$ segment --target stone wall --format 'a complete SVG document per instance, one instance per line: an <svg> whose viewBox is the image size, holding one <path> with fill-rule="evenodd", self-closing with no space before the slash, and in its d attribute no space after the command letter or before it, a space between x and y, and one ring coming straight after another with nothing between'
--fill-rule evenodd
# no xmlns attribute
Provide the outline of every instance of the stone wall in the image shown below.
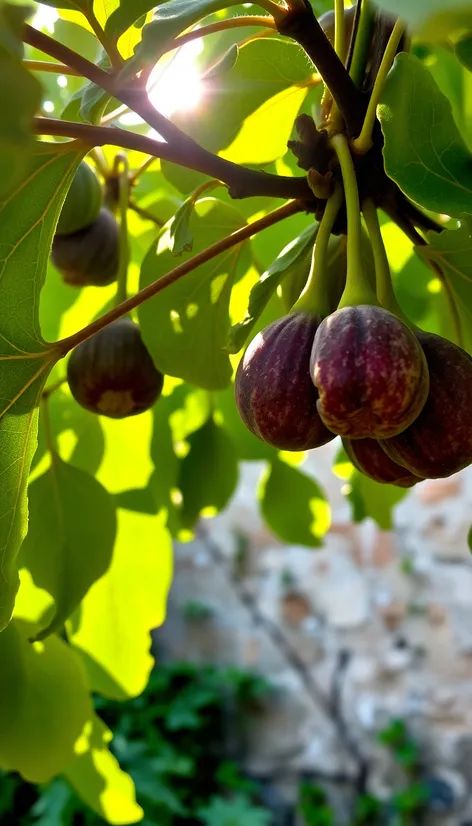
<svg viewBox="0 0 472 826"><path fill-rule="evenodd" d="M429 774L441 790L427 825L461 826L472 823L472 562L467 547L467 533L472 517L472 468L446 480L426 481L414 488L396 508L394 531L382 532L369 520L358 526L350 523L350 506L341 492L342 482L331 473L331 462L338 445L331 444L309 456L304 468L325 485L333 510L333 524L320 551L283 545L267 530L258 514L255 492L262 465L245 464L237 493L227 510L212 521L203 521L199 538L188 544L176 544L175 577L170 596L168 618L156 637L169 656L199 662L231 663L261 671L277 689L249 723L245 737L245 762L248 772L259 777L277 777L281 795L290 801L296 793L295 779L301 774L352 778L364 760L369 767L369 788L378 796L388 796L397 779L396 770L383 749L376 745L375 734L393 717L403 717L420 743ZM341 803L338 822L345 822Z"/></svg>

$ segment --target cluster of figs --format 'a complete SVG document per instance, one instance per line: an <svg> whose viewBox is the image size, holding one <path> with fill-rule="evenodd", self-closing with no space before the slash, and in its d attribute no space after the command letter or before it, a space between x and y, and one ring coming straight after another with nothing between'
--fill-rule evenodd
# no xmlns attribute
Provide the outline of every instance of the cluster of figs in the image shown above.
<svg viewBox="0 0 472 826"><path fill-rule="evenodd" d="M75 348L67 363L67 379L72 395L81 406L94 413L114 418L122 418L138 414L152 407L161 394L164 378L155 366L143 342L139 328L130 318L126 317L114 322ZM83 160L78 167L64 202L56 228L51 251L51 260L66 284L76 288L109 286L118 279L120 254L120 234L118 222L112 210L104 205L103 188L91 166Z"/></svg>
<svg viewBox="0 0 472 826"><path fill-rule="evenodd" d="M391 312L377 305L344 306L324 318L306 311L293 311L268 326L254 338L245 351L235 377L235 397L240 416L249 430L263 441L281 450L300 451L319 447L340 435L348 458L358 470L378 482L409 488L424 479L446 477L472 464L472 359L468 353L445 338L412 327Z"/></svg>

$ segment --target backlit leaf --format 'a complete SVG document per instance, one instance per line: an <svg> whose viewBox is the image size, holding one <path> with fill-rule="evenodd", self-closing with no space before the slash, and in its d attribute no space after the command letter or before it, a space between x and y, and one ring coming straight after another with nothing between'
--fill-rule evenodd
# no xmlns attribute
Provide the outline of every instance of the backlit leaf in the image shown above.
<svg viewBox="0 0 472 826"><path fill-rule="evenodd" d="M261 479L258 495L260 500L261 513L269 527L285 542L313 547L319 547L322 543L322 538L330 526L330 509L324 493L318 484L300 470L289 465L279 459L274 459Z"/></svg>
<svg viewBox="0 0 472 826"><path fill-rule="evenodd" d="M385 140L384 151L385 166L387 173L409 197L422 206L430 210L456 216L471 210L472 196L472 156L462 139L453 119L451 104L440 91L431 74L419 59L409 54L402 53L396 57L393 67L388 76L382 93L379 114Z"/></svg>
<svg viewBox="0 0 472 826"><path fill-rule="evenodd" d="M0 499L0 555L3 576L0 581L0 630L6 625L11 614L18 583L16 555L26 532L27 507L26 483L36 443L37 429L37 408L40 392L56 356L52 348L45 343L39 328L39 295L44 280L52 235L67 187L84 152L73 144L60 147L50 144L39 144L23 179L0 205L0 305L4 310L0 322L0 473L2 480Z"/></svg>
<svg viewBox="0 0 472 826"><path fill-rule="evenodd" d="M170 535L164 526L166 515L164 511L155 516L137 513L120 509L118 513L118 534L111 565L106 574L92 586L82 602L80 608L67 624L68 637L72 645L80 651L86 665L88 677L92 689L112 698L121 700L141 693L146 685L153 662L150 652L151 640L149 632L163 622L172 568L171 544Z"/></svg>
<svg viewBox="0 0 472 826"><path fill-rule="evenodd" d="M2 664L0 671L0 765L9 770L17 771L30 782L44 783L61 771L73 758L75 743L92 714L92 705L86 685L84 672L77 654L59 638L52 637L44 642L31 645L28 641L31 631L31 625L15 618L6 630L0 634L0 660Z"/></svg>
<svg viewBox="0 0 472 826"><path fill-rule="evenodd" d="M20 553L21 564L29 569L36 585L44 589L54 597L55 611L47 626L35 635L35 639L43 639L62 627L65 621L74 611L93 583L105 573L111 560L116 531L116 513L111 497L98 481L88 474L65 463L56 454L49 470L29 487L29 530Z"/></svg>

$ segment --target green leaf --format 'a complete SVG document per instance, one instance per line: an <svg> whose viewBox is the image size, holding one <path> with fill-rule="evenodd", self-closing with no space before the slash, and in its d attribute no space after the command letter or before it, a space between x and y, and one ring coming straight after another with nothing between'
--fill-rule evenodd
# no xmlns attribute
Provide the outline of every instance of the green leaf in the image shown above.
<svg viewBox="0 0 472 826"><path fill-rule="evenodd" d="M48 347L41 336L38 310L40 290L44 281L51 239L65 193L84 151L68 145L59 147L51 144L38 144L35 154L31 158L24 178L0 205L0 305L4 310L0 322L0 472L2 480L0 499L0 551L3 575L0 581L0 630L7 624L12 612L15 594L18 588L16 557L26 531L27 509L26 483L36 444L38 400L49 370L57 357L52 347Z"/></svg>
<svg viewBox="0 0 472 826"><path fill-rule="evenodd" d="M205 807L200 809L198 813L200 821L207 826L269 826L272 820L272 816L268 810L255 806L247 796L239 794L229 799L221 797L213 797L210 803Z"/></svg>
<svg viewBox="0 0 472 826"><path fill-rule="evenodd" d="M457 217L471 209L472 197L472 156L464 143L454 122L451 104L440 91L429 71L417 57L402 53L396 57L393 67L387 78L382 94L379 109L379 115L385 140L384 151L385 166L387 173L409 197L427 209Z"/></svg>
<svg viewBox="0 0 472 826"><path fill-rule="evenodd" d="M44 642L31 645L28 641L31 631L31 625L15 618L0 636L0 660L2 664L0 671L0 765L9 770L18 771L26 780L36 783L45 783L62 770L74 757L74 746L85 725L92 715L92 707L80 661L75 652L60 639L53 637Z"/></svg>
<svg viewBox="0 0 472 826"><path fill-rule="evenodd" d="M350 491L348 495L353 511L353 518L355 522L360 522L367 518L373 519L382 530L391 530L393 526L393 509L406 495L407 491L397 486L381 484L354 470L349 479L349 485Z"/></svg>
<svg viewBox="0 0 472 826"><path fill-rule="evenodd" d="M111 561L116 531L116 513L111 497L98 481L83 471L66 464L57 455L52 458L52 467L29 487L29 530L20 553L20 563L29 569L36 585L44 589L54 597L55 611L47 626L34 636L40 641L62 627L65 621L74 611L93 583L105 573Z"/></svg>
<svg viewBox="0 0 472 826"><path fill-rule="evenodd" d="M472 71L472 34L467 34L467 35L454 44L454 52L458 60L470 71Z"/></svg>
<svg viewBox="0 0 472 826"><path fill-rule="evenodd" d="M471 552L472 552L472 526L471 524L468 535L468 545Z"/></svg>
<svg viewBox="0 0 472 826"><path fill-rule="evenodd" d="M315 481L299 470L278 459L273 459L261 480L258 494L262 514L269 527L286 543L318 547L322 544L322 538L330 526L330 509L323 491Z"/></svg>
<svg viewBox="0 0 472 826"><path fill-rule="evenodd" d="M141 306L138 312L143 339L157 367L165 374L177 377L208 390L219 389L228 385L233 371L226 351L230 326L229 305L232 285L241 249L235 247L203 264ZM190 222L191 231L195 239L194 255L242 226L245 222L235 208L214 199L203 199L196 204ZM145 287L171 270L175 265L169 228L168 224L151 247L142 265L140 287Z"/></svg>
<svg viewBox="0 0 472 826"><path fill-rule="evenodd" d="M464 218L461 222L461 227L456 230L445 230L441 233L430 232L426 235L430 245L416 250L423 260L435 262L440 268L451 290L460 318L465 348L472 352L472 218Z"/></svg>
<svg viewBox="0 0 472 826"><path fill-rule="evenodd" d="M170 235L172 239L172 251L175 256L179 256L184 252L191 252L193 248L193 235L190 228L190 221L195 203L191 197L184 201L182 205L175 214L170 224Z"/></svg>
<svg viewBox="0 0 472 826"><path fill-rule="evenodd" d="M251 290L247 313L245 319L233 326L230 332L229 349L230 353L237 353L245 343L255 324L282 280L296 276L301 269L305 274L305 281L307 276L307 262L310 261L316 232L316 225L310 225L283 250Z"/></svg>
<svg viewBox="0 0 472 826"><path fill-rule="evenodd" d="M76 756L62 773L79 797L95 812L109 824L129 824L139 822L143 816L142 808L136 803L134 784L130 776L121 770L117 760L109 750L108 745L112 738L111 732L97 716L93 715L91 720L76 746Z"/></svg>
<svg viewBox="0 0 472 826"><path fill-rule="evenodd" d="M33 118L40 106L42 93L41 84L22 64L23 53L21 36L22 26L33 10L25 6L15 6L2 2L0 6L0 97L2 106L0 132L0 198L5 197L20 180L25 171L34 146L31 126Z"/></svg>
<svg viewBox="0 0 472 826"><path fill-rule="evenodd" d="M183 499L181 514L183 525L193 526L201 513L206 511L205 515L214 515L226 506L235 489L238 479L238 463L234 445L228 433L211 418L188 438L189 451L181 463L179 486Z"/></svg>
<svg viewBox="0 0 472 826"><path fill-rule="evenodd" d="M472 13L470 0L414 0L376 0L377 4L391 16L398 16L414 30L416 34L427 42L444 41L456 32L472 29Z"/></svg>
<svg viewBox="0 0 472 826"><path fill-rule="evenodd" d="M150 631L162 623L164 618L167 595L171 577L172 553L170 536L165 527L166 515L164 510L156 516L140 514L120 509L118 513L118 534L111 565L106 574L92 586L82 602L80 608L67 623L68 636L71 644L80 651L86 666L91 689L119 701L140 694L146 685L154 661L150 653Z"/></svg>
<svg viewBox="0 0 472 826"><path fill-rule="evenodd" d="M142 39L135 50L135 56L140 66L144 65L149 62L156 63L165 52L169 43L175 38L186 30L192 27L204 17L213 13L239 4L239 0L167 0L167 2L160 3L154 13L154 20L143 28ZM111 15L106 24L105 31L121 32L125 30L129 25L156 5L155 0L129 0L124 4L120 4L120 8Z"/></svg>
<svg viewBox="0 0 472 826"><path fill-rule="evenodd" d="M93 9L93 0L41 0L43 4L59 9L65 9L73 11L80 11L85 14L90 13Z"/></svg>

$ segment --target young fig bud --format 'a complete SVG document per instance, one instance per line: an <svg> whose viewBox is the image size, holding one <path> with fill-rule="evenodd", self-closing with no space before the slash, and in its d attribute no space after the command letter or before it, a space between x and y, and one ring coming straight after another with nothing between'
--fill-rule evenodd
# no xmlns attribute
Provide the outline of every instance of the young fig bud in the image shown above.
<svg viewBox="0 0 472 826"><path fill-rule="evenodd" d="M376 306L362 305L344 307L325 319L317 330L311 354L311 376L319 393L318 410L324 424L336 434L353 438L386 438L402 432L414 421L425 404L429 385L427 364L421 346L412 331L393 314Z"/></svg>
<svg viewBox="0 0 472 826"><path fill-rule="evenodd" d="M321 319L302 312L294 312L272 323L256 336L249 345L238 367L235 380L235 399L241 418L249 430L261 440L280 449L298 451L314 448L329 442L335 436L324 425L317 412L318 394L310 379L309 368L310 354L315 333Z"/></svg>
<svg viewBox="0 0 472 826"><path fill-rule="evenodd" d="M97 218L90 226L68 235L56 235L53 241L51 253L51 259L54 265L58 269L66 283L72 286L79 287L90 285L97 286L106 286L113 282L117 276L119 263L119 229L116 219L108 209L102 208Z"/></svg>
<svg viewBox="0 0 472 826"><path fill-rule="evenodd" d="M75 233L91 225L98 218L102 205L102 190L96 175L92 169L86 162L82 161L79 165L66 196L56 228L56 235L66 235Z"/></svg>
<svg viewBox="0 0 472 826"><path fill-rule="evenodd" d="M159 397L163 386L163 376L156 368L142 340L139 327L128 318L116 321L76 347L72 352L67 365L67 378L72 395L80 405L94 413L114 418L122 418L138 414L151 408Z"/></svg>

